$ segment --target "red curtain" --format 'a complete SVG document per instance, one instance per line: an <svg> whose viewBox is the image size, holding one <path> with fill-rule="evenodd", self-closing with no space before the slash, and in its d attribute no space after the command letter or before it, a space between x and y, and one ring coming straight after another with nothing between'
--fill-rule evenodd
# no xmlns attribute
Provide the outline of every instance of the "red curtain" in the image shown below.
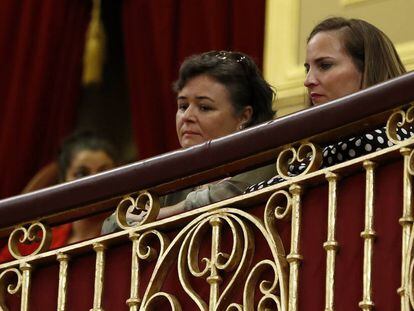
<svg viewBox="0 0 414 311"><path fill-rule="evenodd" d="M123 21L126 59L129 82L132 119L135 137L138 147L140 158L145 158L178 148L178 144L175 131L175 113L176 109L175 96L171 90L172 82L176 80L179 66L184 58L193 54L211 50L236 50L244 52L252 56L261 68L263 51L264 31L265 0L252 1L247 0L124 0Z"/></svg>
<svg viewBox="0 0 414 311"><path fill-rule="evenodd" d="M79 95L82 64L82 56L86 30L90 17L91 2L83 0L26 0L0 0L0 107L0 197L10 196L18 193L41 166L55 158L57 148L63 136L67 135L73 124L74 119L75 105Z"/></svg>

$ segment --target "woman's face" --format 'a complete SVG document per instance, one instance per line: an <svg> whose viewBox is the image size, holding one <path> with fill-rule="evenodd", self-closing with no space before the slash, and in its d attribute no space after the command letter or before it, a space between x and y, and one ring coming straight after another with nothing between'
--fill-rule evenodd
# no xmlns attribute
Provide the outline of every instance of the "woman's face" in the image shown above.
<svg viewBox="0 0 414 311"><path fill-rule="evenodd" d="M92 175L114 168L115 164L113 160L109 157L107 153L101 150L81 150L74 153L71 163L66 172L65 181L72 181L84 177Z"/></svg>
<svg viewBox="0 0 414 311"><path fill-rule="evenodd" d="M346 51L341 39L341 35L336 31L325 31L318 33L312 37L307 46L305 66L307 74L304 84L308 91L309 97L314 105L322 104L347 95L351 94L360 90L362 83L362 74L355 65L351 57Z"/></svg>
<svg viewBox="0 0 414 311"><path fill-rule="evenodd" d="M238 115L236 113L230 98L230 94L224 85L207 75L201 75L193 78L187 82L177 96L176 128L179 141L181 146L185 148L233 133L237 131L250 120L252 113L252 107L248 106Z"/></svg>

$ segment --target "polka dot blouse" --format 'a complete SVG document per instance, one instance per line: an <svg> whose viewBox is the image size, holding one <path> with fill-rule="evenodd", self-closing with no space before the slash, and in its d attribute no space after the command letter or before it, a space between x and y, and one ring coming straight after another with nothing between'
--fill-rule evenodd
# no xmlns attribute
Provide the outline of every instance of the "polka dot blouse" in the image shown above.
<svg viewBox="0 0 414 311"><path fill-rule="evenodd" d="M325 147L324 147L322 152L323 156L323 162L321 168L325 168L333 165L359 157L367 154L371 152L377 151L393 145L393 143L387 139L385 126L368 133L346 139ZM253 185L249 187L245 190L245 193L249 193L283 181L285 180L281 177L277 175L270 179ZM289 174L292 176L298 175L305 170L307 164L303 163L297 165L292 164L289 168ZM397 135L399 140L407 139L414 135L414 129L407 130L403 128L397 128Z"/></svg>

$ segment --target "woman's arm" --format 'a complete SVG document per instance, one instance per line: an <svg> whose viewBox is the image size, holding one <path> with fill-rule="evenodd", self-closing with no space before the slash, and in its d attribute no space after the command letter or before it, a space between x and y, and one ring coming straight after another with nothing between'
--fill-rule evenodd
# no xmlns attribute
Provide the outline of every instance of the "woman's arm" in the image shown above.
<svg viewBox="0 0 414 311"><path fill-rule="evenodd" d="M185 206L185 201L182 201L174 205L166 206L160 209L157 219L161 219L169 217L175 215L179 214L186 211Z"/></svg>
<svg viewBox="0 0 414 311"><path fill-rule="evenodd" d="M163 201L169 203L161 208L157 219L162 219L204 206L224 200L244 193L244 190L249 186L260 181L268 179L275 175L275 167L273 164L237 175L233 177L224 179L216 183L212 183L201 186L199 189L189 192L178 192L165 196ZM116 225L116 218L114 214L105 221L101 234L105 234L116 231L121 229ZM146 214L142 213L138 215L128 215L127 217L128 221L131 225L142 220L145 215ZM180 200L167 200L169 196L174 197Z"/></svg>

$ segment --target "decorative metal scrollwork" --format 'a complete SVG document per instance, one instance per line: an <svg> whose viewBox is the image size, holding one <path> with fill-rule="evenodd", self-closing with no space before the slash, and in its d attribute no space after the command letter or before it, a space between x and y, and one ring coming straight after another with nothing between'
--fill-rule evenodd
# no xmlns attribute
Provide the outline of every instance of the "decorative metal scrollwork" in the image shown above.
<svg viewBox="0 0 414 311"><path fill-rule="evenodd" d="M281 220L287 220L291 213L292 207L292 198L290 193L284 190L279 190L273 194L268 200L265 210L265 221L271 220L275 218Z"/></svg>
<svg viewBox="0 0 414 311"><path fill-rule="evenodd" d="M288 192L284 190L279 190L271 195L267 202L264 213L264 219L265 227L268 233L272 239L274 244L276 245L282 266L283 267L287 267L286 257L283 244L281 239L276 229L276 224L277 220L282 220L286 221L290 218L292 211L292 195Z"/></svg>
<svg viewBox="0 0 414 311"><path fill-rule="evenodd" d="M0 310L8 310L6 305L5 302L5 296L6 286L7 288L7 292L12 295L15 294L21 290L22 286L22 276L21 271L16 268L12 268L5 270L0 273ZM7 286L7 283L12 281L13 276L16 278L15 283L9 284Z"/></svg>
<svg viewBox="0 0 414 311"><path fill-rule="evenodd" d="M178 267L179 277L184 289L201 310L207 309L207 305L191 286L189 279L188 271L194 277L201 278L205 278L210 285L210 293L209 306L213 309L220 309L228 294L234 286L237 279L244 277L253 254L254 244L254 237L249 229L241 220L230 215L222 215L214 214L198 223L189 233L185 238L180 249L178 261ZM210 258L205 257L201 259L205 266L200 269L199 260L199 256L200 246L204 243L207 233L211 228L211 251ZM222 233L226 224L230 231L233 243L229 254L222 251ZM219 286L223 280L223 273L233 273L224 289Z"/></svg>
<svg viewBox="0 0 414 311"><path fill-rule="evenodd" d="M170 305L171 309L171 311L181 311L182 309L176 297L170 294L169 294L161 292L152 296L147 302L142 309L143 310L151 310L157 306L160 302L165 301Z"/></svg>
<svg viewBox="0 0 414 311"><path fill-rule="evenodd" d="M402 110L399 110L393 113L388 119L386 126L386 133L389 140L395 144L397 144L403 140L398 137L397 130L403 128L408 131L410 126L414 123L414 105L411 105L406 111Z"/></svg>
<svg viewBox="0 0 414 311"><path fill-rule="evenodd" d="M239 304L234 303L230 304L227 308L226 311L243 311L243 306Z"/></svg>
<svg viewBox="0 0 414 311"><path fill-rule="evenodd" d="M138 308L141 304L142 300L139 294L141 285L140 276L140 260L149 262L157 259L157 265L167 248L170 242L168 237L159 231L153 230L142 233L134 232L130 232L130 238L133 243L131 271L131 287L130 298L126 301L131 310L138 310ZM157 282L156 286L160 286L157 284L162 284L159 279L152 279L149 283L148 287L152 287ZM151 247L151 241L156 240L159 244L159 248Z"/></svg>
<svg viewBox="0 0 414 311"><path fill-rule="evenodd" d="M35 255L41 252L47 251L50 247L52 235L49 227L39 222L34 222L36 223L31 224L27 229L22 226L17 227L10 235L8 242L8 246L10 254L16 259L20 259L30 255ZM40 243L35 250L29 254L24 255L20 253L19 245L23 244L28 246L35 243Z"/></svg>
<svg viewBox="0 0 414 311"><path fill-rule="evenodd" d="M158 299L168 299L171 310L178 310L178 304L174 304L174 297L161 290L166 278L171 276L172 266L176 261L178 277L182 288L194 304L193 309L206 310L224 310L231 311L248 310L246 301L242 303L230 300L236 297L242 297L240 291L250 296L251 287L261 281L259 273L266 270L259 289L263 295L259 308L263 309L270 305L277 306L282 311L287 311L287 282L286 259L284 254L283 245L275 245L277 230L271 233L258 218L240 210L228 208L224 208L201 215L192 221L179 232L165 251L160 254L140 305L140 309L155 308L159 302L166 303ZM255 254L255 237L253 230L260 232L262 241L266 243L270 251L270 257L261 261L260 267L255 267L252 273L252 261ZM199 292L197 287L193 286L197 279L204 280L209 284L210 288L207 298L205 291ZM147 248L142 248L141 255L152 257L152 252ZM268 270L272 270L272 281L267 282L269 275ZM249 283L245 285L247 278Z"/></svg>
<svg viewBox="0 0 414 311"><path fill-rule="evenodd" d="M137 241L137 254L140 259L148 261L151 261L158 257L163 255L169 244L169 238L164 234L160 232L155 230L151 230L144 233L140 235ZM159 240L160 247L159 251L153 247L149 246L149 242L154 236Z"/></svg>
<svg viewBox="0 0 414 311"><path fill-rule="evenodd" d="M320 147L312 143L308 142L300 145L298 149L291 147L282 151L278 156L276 166L278 174L285 179L288 180L296 176L305 175L309 173L317 170L321 167L322 163L322 151ZM296 167L304 166L296 175L296 172L292 172L291 166Z"/></svg>
<svg viewBox="0 0 414 311"><path fill-rule="evenodd" d="M251 271L246 281L243 296L245 310L254 310L254 299L257 287L258 287L262 296L258 303L257 310L282 310L282 302L280 298L280 292L278 292L279 284L279 279L276 264L269 260L263 260L255 265L255 266ZM272 281L268 281L270 274L272 277ZM266 280L263 278L266 274Z"/></svg>
<svg viewBox="0 0 414 311"><path fill-rule="evenodd" d="M158 196L152 194L146 191L140 193L136 199L130 196L126 197L119 203L117 207L116 214L117 221L119 226L124 229L128 229L133 227L137 227L144 224L155 221L159 213L160 205Z"/></svg>

